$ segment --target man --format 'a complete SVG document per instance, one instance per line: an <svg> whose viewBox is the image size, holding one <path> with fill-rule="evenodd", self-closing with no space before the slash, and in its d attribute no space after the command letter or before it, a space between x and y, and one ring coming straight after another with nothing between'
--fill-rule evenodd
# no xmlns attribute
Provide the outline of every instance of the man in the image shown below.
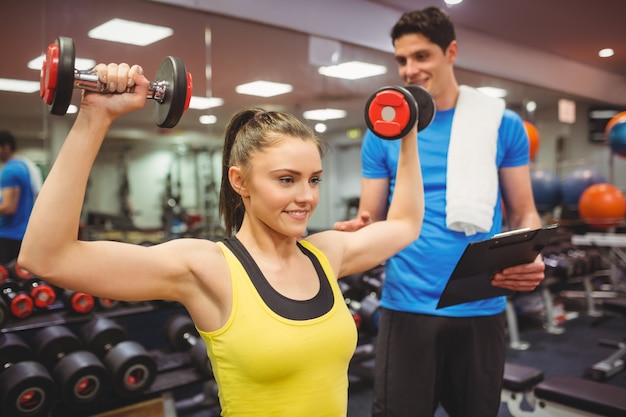
<svg viewBox="0 0 626 417"><path fill-rule="evenodd" d="M0 161L4 164L0 177L1 200L0 205L0 264L6 264L16 259L20 249L23 237L36 196L41 186L42 180L40 171L31 161L16 154L16 142L12 134L6 131L0 131Z"/></svg>
<svg viewBox="0 0 626 417"><path fill-rule="evenodd" d="M436 104L436 114L432 124L417 135L425 192L425 215L420 237L406 249L389 259L381 299L382 310L377 340L375 394L372 416L432 416L441 404L450 417L476 417L497 416L500 405L500 395L505 357L505 296L437 309L437 303L449 277L468 242L488 239L502 230L504 202L509 229L541 227L541 221L534 205L529 173L529 144L521 119L517 114L504 108L504 101L488 97L474 89L458 85L453 68L458 52L454 26L447 15L439 9L431 8L404 14L393 28L391 34L400 76L405 83L422 86L430 92ZM398 147L397 141L381 140L368 131L363 141L362 156L363 176L358 219L335 224L338 230L355 230L373 221L384 219L389 199L394 190ZM518 291L532 291L544 277L544 263L538 256L534 263L513 267L494 275L492 285Z"/></svg>

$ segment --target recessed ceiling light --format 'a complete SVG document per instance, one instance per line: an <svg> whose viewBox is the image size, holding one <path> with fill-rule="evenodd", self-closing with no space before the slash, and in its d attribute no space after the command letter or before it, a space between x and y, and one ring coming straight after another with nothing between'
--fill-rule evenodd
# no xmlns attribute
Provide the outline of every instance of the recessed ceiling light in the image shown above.
<svg viewBox="0 0 626 417"><path fill-rule="evenodd" d="M614 50L611 48L603 48L605 49L601 49L598 53L599 57L604 57L602 58L610 57L614 55Z"/></svg>
<svg viewBox="0 0 626 417"><path fill-rule="evenodd" d="M354 80L379 75L384 74L388 71L385 66L356 61L352 61L336 65L319 67L317 72L322 75L350 80Z"/></svg>
<svg viewBox="0 0 626 417"><path fill-rule="evenodd" d="M236 93L264 97L271 97L291 92L293 89L293 85L266 81L257 81L249 83L243 84L236 87Z"/></svg>
<svg viewBox="0 0 626 417"><path fill-rule="evenodd" d="M488 86L484 86L486 87L478 87L477 89L485 94L489 96L498 98L502 98L506 97L508 93L507 90L501 88Z"/></svg>
<svg viewBox="0 0 626 417"><path fill-rule="evenodd" d="M214 115L203 115L199 117L199 122L204 125L215 124L217 121L217 117Z"/></svg>
<svg viewBox="0 0 626 417"><path fill-rule="evenodd" d="M224 104L224 100L216 97L206 97L192 96L190 101L189 108L192 109L205 110L211 108L218 107Z"/></svg>
<svg viewBox="0 0 626 417"><path fill-rule="evenodd" d="M12 79L0 78L0 90L5 91L24 93L32 93L40 90L40 81L31 81Z"/></svg>
<svg viewBox="0 0 626 417"><path fill-rule="evenodd" d="M464 0L445 0L445 3L448 5L455 5L459 4Z"/></svg>
<svg viewBox="0 0 626 417"><path fill-rule="evenodd" d="M327 125L323 123L316 123L314 127L314 130L318 133L324 133L327 129Z"/></svg>
<svg viewBox="0 0 626 417"><path fill-rule="evenodd" d="M536 102L531 100L532 101L528 101L525 106L527 111L532 113L533 112L536 110L537 106Z"/></svg>
<svg viewBox="0 0 626 417"><path fill-rule="evenodd" d="M302 114L304 118L310 120L324 121L328 120L344 118L346 117L346 110L327 108L325 109L318 109L306 111Z"/></svg>
<svg viewBox="0 0 626 417"><path fill-rule="evenodd" d="M168 27L159 26L116 18L114 18L90 30L87 35L91 38L141 46L146 46L173 35L174 30Z"/></svg>

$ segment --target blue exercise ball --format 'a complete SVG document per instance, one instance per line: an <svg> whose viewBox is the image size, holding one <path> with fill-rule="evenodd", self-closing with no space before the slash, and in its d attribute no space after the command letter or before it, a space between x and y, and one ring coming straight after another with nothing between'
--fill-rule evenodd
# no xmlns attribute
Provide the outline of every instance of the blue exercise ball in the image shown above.
<svg viewBox="0 0 626 417"><path fill-rule="evenodd" d="M554 209L561 201L561 182L558 176L553 172L546 170L533 170L531 173L531 183L534 200L538 213L545 213Z"/></svg>
<svg viewBox="0 0 626 417"><path fill-rule="evenodd" d="M613 124L608 133L609 144L612 152L621 157L626 158L626 118Z"/></svg>
<svg viewBox="0 0 626 417"><path fill-rule="evenodd" d="M581 195L588 187L595 184L607 182L604 176L595 170L590 168L580 168L573 171L568 175L562 179L561 184L562 200L564 207L570 210L578 210L578 203Z"/></svg>

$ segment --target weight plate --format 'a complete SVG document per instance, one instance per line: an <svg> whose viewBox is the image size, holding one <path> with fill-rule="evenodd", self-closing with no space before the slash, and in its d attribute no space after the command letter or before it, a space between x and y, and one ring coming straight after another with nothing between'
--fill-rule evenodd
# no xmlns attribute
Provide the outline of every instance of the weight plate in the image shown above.
<svg viewBox="0 0 626 417"><path fill-rule="evenodd" d="M170 345L177 351L186 351L190 349L190 345L188 341L188 335L191 334L195 335L196 333L195 327L189 316L184 315L176 315L169 319L165 326L165 332Z"/></svg>
<svg viewBox="0 0 626 417"><path fill-rule="evenodd" d="M47 417L55 404L55 397L56 393L54 381L41 363L30 361L15 364L4 370L0 376L0 415L4 416L25 417Z"/></svg>
<svg viewBox="0 0 626 417"><path fill-rule="evenodd" d="M417 120L417 112L415 99L409 91L401 87L395 87L384 87L378 90L368 99L365 109L365 118L367 126L371 130L378 136L383 139L390 140L400 139L410 132Z"/></svg>
<svg viewBox="0 0 626 417"><path fill-rule="evenodd" d="M83 339L89 350L90 350L100 357L104 356L109 348L127 339L126 331L118 324L112 320L107 318L98 318L87 323L82 329Z"/></svg>
<svg viewBox="0 0 626 417"><path fill-rule="evenodd" d="M75 54L74 44L72 39L67 37L58 37L55 41L59 49L58 65L56 83L56 87L50 109L50 113L56 115L65 115L70 104L73 92L74 76Z"/></svg>
<svg viewBox="0 0 626 417"><path fill-rule="evenodd" d="M44 309L50 307L56 300L56 293L52 287L43 283L34 281L30 285L30 295L34 302L36 307L40 309Z"/></svg>
<svg viewBox="0 0 626 417"><path fill-rule="evenodd" d="M183 61L176 57L168 56L163 59L157 71L154 83L163 83L165 90L163 101L154 100L154 108L153 117L154 121L159 127L168 128L172 128L178 123L184 112L187 99L189 85L187 72Z"/></svg>
<svg viewBox="0 0 626 417"><path fill-rule="evenodd" d="M191 347L189 354L192 362L197 370L204 376L209 377L213 377L212 365L208 357L206 345L202 339L198 337L195 345Z"/></svg>
<svg viewBox="0 0 626 417"><path fill-rule="evenodd" d="M413 95L418 107L418 132L428 127L434 118L436 111L436 107L433 99L429 92L421 86L413 85L404 86Z"/></svg>
<svg viewBox="0 0 626 417"><path fill-rule="evenodd" d="M103 360L111 375L113 388L116 394L121 397L133 397L141 394L150 387L156 378L157 371L157 367L155 359L147 353L144 347L136 342L127 340L114 346L108 351Z"/></svg>
<svg viewBox="0 0 626 417"><path fill-rule="evenodd" d="M59 358L72 352L79 350L81 346L79 338L65 326L58 325L43 328L33 335L32 341L32 345L39 361L49 368L54 367L58 361Z"/></svg>
<svg viewBox="0 0 626 417"><path fill-rule="evenodd" d="M24 280L29 279L35 277L33 276L34 275L24 268L22 268L16 261L9 263L9 272L12 277L17 280L22 279Z"/></svg>
<svg viewBox="0 0 626 417"><path fill-rule="evenodd" d="M187 75L187 83L186 98L184 108L186 110L189 108L190 102L192 96L193 88L192 76L190 72L187 72L186 77Z"/></svg>
<svg viewBox="0 0 626 417"><path fill-rule="evenodd" d="M40 95L48 105L51 104L54 97L58 73L58 59L59 49L57 44L53 43L48 46L40 74Z"/></svg>
<svg viewBox="0 0 626 417"><path fill-rule="evenodd" d="M78 292L71 294L68 301L70 309L73 311L80 314L86 314L91 312L95 307L95 302L94 297L89 294Z"/></svg>
<svg viewBox="0 0 626 417"><path fill-rule="evenodd" d="M104 399L109 393L111 386L108 371L102 363L92 352L84 351L76 351L62 358L54 368L53 373L54 378L57 382L60 390L60 396L66 407L72 410L84 410L93 409L94 405Z"/></svg>
<svg viewBox="0 0 626 417"><path fill-rule="evenodd" d="M3 369L12 364L24 361L29 361L34 359L34 354L26 342L20 337L12 333L0 333L0 369Z"/></svg>
<svg viewBox="0 0 626 417"><path fill-rule="evenodd" d="M24 293L16 293L14 298L11 299L10 304L10 310L13 316L18 318L23 319L27 318L33 313L34 303L31 297Z"/></svg>

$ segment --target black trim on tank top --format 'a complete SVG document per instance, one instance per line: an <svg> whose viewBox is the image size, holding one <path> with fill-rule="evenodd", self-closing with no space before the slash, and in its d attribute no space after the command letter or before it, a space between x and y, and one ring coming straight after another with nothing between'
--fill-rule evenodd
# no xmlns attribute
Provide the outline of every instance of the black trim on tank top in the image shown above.
<svg viewBox="0 0 626 417"><path fill-rule="evenodd" d="M282 295L271 286L250 254L238 239L234 236L223 240L224 244L229 248L242 264L255 288L267 306L275 313L285 318L293 320L308 320L323 316L331 309L334 303L334 296L329 282L319 261L313 253L298 243L299 248L311 261L316 271L320 284L320 289L314 297L308 300L294 300Z"/></svg>

